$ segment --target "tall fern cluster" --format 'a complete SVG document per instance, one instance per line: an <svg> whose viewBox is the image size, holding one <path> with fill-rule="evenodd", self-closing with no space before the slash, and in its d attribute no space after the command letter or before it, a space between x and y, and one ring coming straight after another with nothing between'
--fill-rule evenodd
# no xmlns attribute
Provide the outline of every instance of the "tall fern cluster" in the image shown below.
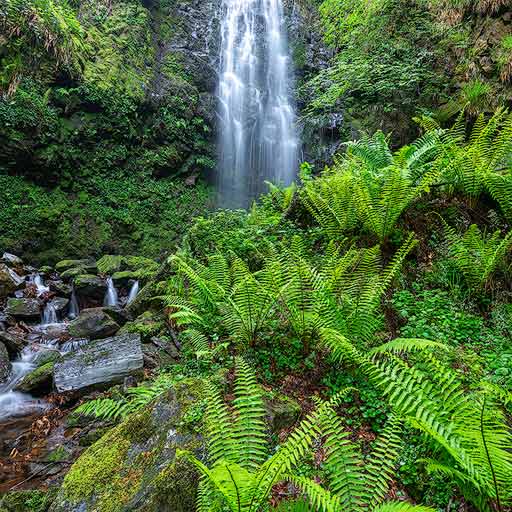
<svg viewBox="0 0 512 512"><path fill-rule="evenodd" d="M231 512L253 512L268 510L273 486L281 481L289 481L303 497L299 500L281 503L276 509L283 511L311 511L338 512L342 510L360 511L364 510L418 512L431 510L426 507L418 507L405 503L386 501L387 490L393 475L400 447L401 420L393 416L378 440L374 443L371 455L363 459L360 448L351 441L336 411L337 405L350 390L342 391L329 401L322 403L295 428L286 441L271 455L269 450L262 394L252 371L241 358L236 363L236 377L234 387L234 400L229 408L217 388L208 387L208 407L206 417L208 448L208 466L188 453L181 453L190 459L202 475L197 501L197 511L222 511L226 505ZM321 440L325 451L325 487L314 480L298 475L296 469L312 449L314 444Z"/></svg>

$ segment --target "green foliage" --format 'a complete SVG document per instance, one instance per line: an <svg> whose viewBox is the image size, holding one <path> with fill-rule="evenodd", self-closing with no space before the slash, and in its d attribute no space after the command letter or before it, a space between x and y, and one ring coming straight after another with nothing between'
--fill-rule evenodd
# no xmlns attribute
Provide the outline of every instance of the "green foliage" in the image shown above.
<svg viewBox="0 0 512 512"><path fill-rule="evenodd" d="M343 234L361 226L382 241L388 238L393 231L400 216L407 207L424 193L440 174L439 168L435 165L429 165L439 151L439 142L436 132L430 133L409 146L404 147L393 154L388 145L388 140L381 131L374 135L348 144L346 156L338 159L332 169L326 171L320 181L310 182L304 187L302 199L310 212L330 238L341 238Z"/></svg>
<svg viewBox="0 0 512 512"><path fill-rule="evenodd" d="M15 91L24 74L32 72L36 69L40 68L46 57L53 61L57 67L64 67L73 73L79 73L87 49L84 32L77 18L75 13L66 0L7 0L0 13L0 29L8 37L1 56L0 92L11 94Z"/></svg>
<svg viewBox="0 0 512 512"><path fill-rule="evenodd" d="M99 398L87 401L75 409L73 413L79 415L89 416L106 420L117 420L126 418L129 415L141 409L172 386L174 382L173 377L169 375L162 374L148 385L142 385L126 389L125 396L118 398Z"/></svg>
<svg viewBox="0 0 512 512"><path fill-rule="evenodd" d="M48 190L28 183L21 178L0 175L0 197L3 207L0 212L0 244L14 253L25 254L35 262L44 263L53 263L69 256L78 257L94 256L107 253L142 254L149 257L157 257L174 247L184 233L194 213L209 207L209 191L202 185L191 190L178 181L167 179L162 180L116 177L105 178L97 177L90 180L86 189L77 195L67 194L60 190Z"/></svg>
<svg viewBox="0 0 512 512"><path fill-rule="evenodd" d="M468 393L454 371L444 366L428 352L429 347L440 348L438 344L423 340L402 340L389 343L375 349L368 355L358 351L346 338L331 330L325 330L322 338L337 360L357 364L373 383L380 388L395 413L404 418L413 427L419 430L430 439L439 452L437 459L428 462L429 471L442 473L456 480L465 497L480 509L486 509L494 501L505 503L512 498L509 475L512 470L512 457L507 447L512 439L500 404L504 395L496 388L483 383L480 388ZM418 363L400 358L400 354L411 353L418 353L420 358Z"/></svg>
<svg viewBox="0 0 512 512"><path fill-rule="evenodd" d="M490 235L481 232L476 224L472 224L464 234L460 235L450 226L445 225L446 237L449 243L449 251L455 265L464 276L468 284L476 290L492 287L492 279L495 273L503 268L512 244L512 230L503 237L499 230Z"/></svg>

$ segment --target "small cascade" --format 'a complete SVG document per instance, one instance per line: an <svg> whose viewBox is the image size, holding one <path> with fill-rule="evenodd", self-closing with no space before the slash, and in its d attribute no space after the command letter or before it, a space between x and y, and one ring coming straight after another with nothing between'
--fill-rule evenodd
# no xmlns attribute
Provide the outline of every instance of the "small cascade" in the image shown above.
<svg viewBox="0 0 512 512"><path fill-rule="evenodd" d="M73 287L69 308L68 314L68 318L72 320L78 317L79 313L79 306L74 287Z"/></svg>
<svg viewBox="0 0 512 512"><path fill-rule="evenodd" d="M48 406L44 401L36 399L29 395L21 392L13 391L16 386L23 378L26 375L36 367L36 361L41 352L29 346L28 345L21 353L18 359L12 362L12 369L11 374L8 380L0 385L0 420L15 416L25 415L36 411L46 409Z"/></svg>
<svg viewBox="0 0 512 512"><path fill-rule="evenodd" d="M107 292L105 296L104 303L105 306L118 306L118 294L111 277L109 277L106 282L108 287Z"/></svg>
<svg viewBox="0 0 512 512"><path fill-rule="evenodd" d="M139 291L139 282L137 279L132 285L130 289L127 301L127 304L130 304L136 297Z"/></svg>
<svg viewBox="0 0 512 512"><path fill-rule="evenodd" d="M66 342L60 345L59 350L60 354L64 354L75 351L88 344L90 340L83 338L85 339L74 339Z"/></svg>
<svg viewBox="0 0 512 512"><path fill-rule="evenodd" d="M42 278L40 274L36 273L37 274L32 275L29 282L34 285L36 286L37 291L37 295L38 297L45 293L49 291L49 287L45 286Z"/></svg>
<svg viewBox="0 0 512 512"><path fill-rule="evenodd" d="M49 301L46 305L43 312L42 319L42 325L46 325L45 326L59 323L59 319L58 316L57 311L53 303L54 302Z"/></svg>

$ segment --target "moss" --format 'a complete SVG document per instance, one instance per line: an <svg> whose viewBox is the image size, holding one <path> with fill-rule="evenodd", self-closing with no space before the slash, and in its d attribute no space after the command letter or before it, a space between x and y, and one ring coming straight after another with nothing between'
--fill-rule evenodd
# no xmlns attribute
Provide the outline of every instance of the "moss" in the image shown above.
<svg viewBox="0 0 512 512"><path fill-rule="evenodd" d="M123 261L123 257L119 255L105 255L97 261L98 272L105 274L111 274L120 270L122 261Z"/></svg>
<svg viewBox="0 0 512 512"><path fill-rule="evenodd" d="M188 512L195 509L196 491L196 484L198 477L197 471L191 462L182 457L177 459L166 467L158 474L153 483L154 489L151 500L149 500L141 510L141 512L151 512L165 509L171 502L173 512ZM191 445L189 450L194 451L194 445ZM200 449L199 444L196 449Z"/></svg>
<svg viewBox="0 0 512 512"><path fill-rule="evenodd" d="M61 273L61 277L64 279L73 278L83 273L83 269L78 267L79 268L74 268L68 269Z"/></svg>
<svg viewBox="0 0 512 512"><path fill-rule="evenodd" d="M53 360L37 368L25 376L22 380L17 387L20 391L30 391L40 386L50 383L53 377L54 364Z"/></svg>
<svg viewBox="0 0 512 512"><path fill-rule="evenodd" d="M119 435L119 431L115 429L106 435L88 449L84 453L71 468L63 483L63 489L66 499L73 503L78 503L91 498L98 490L100 484L104 490L96 506L103 512L115 512L122 509L122 504L127 502L134 491L132 484L122 470L130 444L129 440ZM108 495L108 499L103 498Z"/></svg>
<svg viewBox="0 0 512 512"><path fill-rule="evenodd" d="M152 420L150 408L147 408L142 411L134 415L130 420L131 421L122 424L120 430L122 435L134 443L142 443L149 439L153 435L158 431Z"/></svg>
<svg viewBox="0 0 512 512"><path fill-rule="evenodd" d="M72 259L65 259L67 260L62 260L56 263L55 268L59 272L73 268L94 268L96 265L90 260L84 259L80 260Z"/></svg>
<svg viewBox="0 0 512 512"><path fill-rule="evenodd" d="M137 317L134 321L126 323L120 330L119 334L132 333L140 334L143 341L148 341L151 337L160 335L165 329L165 323L161 315L148 311L146 311Z"/></svg>
<svg viewBox="0 0 512 512"><path fill-rule="evenodd" d="M58 491L57 487L52 487L47 490L32 490L12 491L5 494L0 498L0 512L47 512Z"/></svg>

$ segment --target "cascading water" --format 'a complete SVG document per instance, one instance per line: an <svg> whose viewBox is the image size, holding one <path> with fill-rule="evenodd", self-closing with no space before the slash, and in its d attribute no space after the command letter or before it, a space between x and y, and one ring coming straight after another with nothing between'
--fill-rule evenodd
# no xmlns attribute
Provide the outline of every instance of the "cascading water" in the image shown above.
<svg viewBox="0 0 512 512"><path fill-rule="evenodd" d="M70 302L68 314L68 318L70 319L74 319L78 317L79 313L79 306L74 287L73 286Z"/></svg>
<svg viewBox="0 0 512 512"><path fill-rule="evenodd" d="M219 165L217 182L221 206L228 207L245 206L264 189L264 180L286 185L293 181L298 163L298 141L293 104L291 98L292 81L291 62L284 27L283 10L281 0L223 0L222 38L218 95L219 103Z"/></svg>
<svg viewBox="0 0 512 512"><path fill-rule="evenodd" d="M109 277L106 282L107 284L107 292L105 296L104 303L105 306L118 306L118 294L111 277Z"/></svg>
<svg viewBox="0 0 512 512"><path fill-rule="evenodd" d="M9 417L27 414L39 410L45 409L48 404L27 394L15 391L13 390L19 382L31 371L37 367L35 363L41 352L36 351L31 347L25 347L18 359L12 362L12 370L8 380L0 385L0 421Z"/></svg>
<svg viewBox="0 0 512 512"><path fill-rule="evenodd" d="M138 293L139 289L139 282L137 279L132 285L130 289L127 301L127 304L130 304L136 297Z"/></svg>
<svg viewBox="0 0 512 512"><path fill-rule="evenodd" d="M35 285L37 291L37 295L40 296L44 293L48 292L49 291L49 287L45 286L42 278L40 274L38 273L37 273L30 277L30 282Z"/></svg>
<svg viewBox="0 0 512 512"><path fill-rule="evenodd" d="M57 313L57 311L53 303L50 300L45 306L42 317L42 325L46 326L54 324L59 323L59 319Z"/></svg>

